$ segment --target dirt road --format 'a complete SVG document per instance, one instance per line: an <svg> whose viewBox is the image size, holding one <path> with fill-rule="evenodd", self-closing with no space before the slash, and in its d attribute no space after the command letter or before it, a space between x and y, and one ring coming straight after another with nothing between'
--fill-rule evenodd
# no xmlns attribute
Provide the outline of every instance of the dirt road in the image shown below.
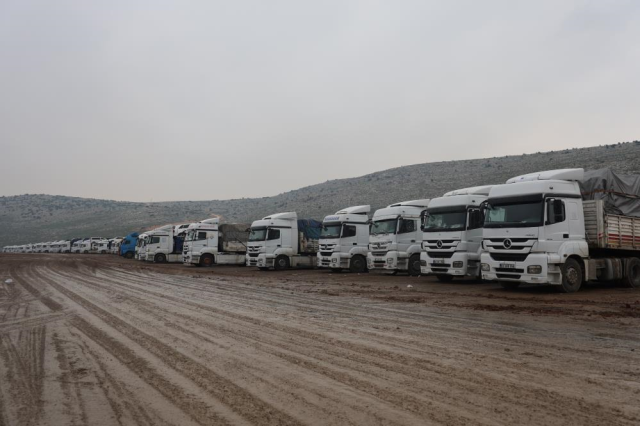
<svg viewBox="0 0 640 426"><path fill-rule="evenodd" d="M640 292L616 288L591 288L570 296L537 289L508 292L490 284L463 282L440 284L426 277L332 274L321 271L256 272L246 268L199 269L173 265L145 265L108 256L34 255L0 255L0 425L322 425L417 425L434 424L457 425L535 424L540 425L640 425Z"/></svg>

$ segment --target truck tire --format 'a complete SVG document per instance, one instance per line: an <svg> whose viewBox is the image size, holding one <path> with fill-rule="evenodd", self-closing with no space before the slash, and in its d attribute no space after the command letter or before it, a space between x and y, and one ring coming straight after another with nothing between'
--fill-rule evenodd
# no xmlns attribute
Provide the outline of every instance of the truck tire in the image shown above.
<svg viewBox="0 0 640 426"><path fill-rule="evenodd" d="M288 257L284 255L279 255L275 260L274 265L274 269L278 271L288 269L289 267L289 259Z"/></svg>
<svg viewBox="0 0 640 426"><path fill-rule="evenodd" d="M160 253L155 255L154 260L155 263L166 263L166 257L164 254Z"/></svg>
<svg viewBox="0 0 640 426"><path fill-rule="evenodd" d="M366 269L366 261L363 256L359 255L355 255L351 260L350 264L350 268L349 268L352 273L363 273Z"/></svg>
<svg viewBox="0 0 640 426"><path fill-rule="evenodd" d="M420 258L419 254L413 254L409 259L408 265L408 269L409 275L413 276L417 276L421 275L421 271Z"/></svg>
<svg viewBox="0 0 640 426"><path fill-rule="evenodd" d="M454 278L452 275L438 274L437 273L436 278L441 282L452 282Z"/></svg>
<svg viewBox="0 0 640 426"><path fill-rule="evenodd" d="M583 279L583 273L582 268L579 262L574 259L570 258L561 266L562 274L562 283L558 289L560 292L567 293L573 293L578 291L582 285Z"/></svg>
<svg viewBox="0 0 640 426"><path fill-rule="evenodd" d="M134 253L130 251L129 251L125 253L124 256L127 259L132 259L134 257Z"/></svg>
<svg viewBox="0 0 640 426"><path fill-rule="evenodd" d="M630 258L625 262L624 275L623 279L621 281L622 286L629 288L640 288L640 259L636 258Z"/></svg>
<svg viewBox="0 0 640 426"><path fill-rule="evenodd" d="M502 288L509 290L513 290L517 289L520 285L522 283L517 282L513 282L501 281L498 283L500 284Z"/></svg>
<svg viewBox="0 0 640 426"><path fill-rule="evenodd" d="M214 257L210 254L206 254L202 255L199 262L200 266L207 267L211 267L215 262L215 261Z"/></svg>

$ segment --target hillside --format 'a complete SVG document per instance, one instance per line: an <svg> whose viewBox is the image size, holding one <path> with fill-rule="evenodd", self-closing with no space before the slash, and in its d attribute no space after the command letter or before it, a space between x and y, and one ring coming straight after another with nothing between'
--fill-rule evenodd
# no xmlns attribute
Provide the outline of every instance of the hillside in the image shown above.
<svg viewBox="0 0 640 426"><path fill-rule="evenodd" d="M346 206L370 203L374 209L399 201L421 198L431 198L453 189L483 184L498 184L513 176L535 171L559 168L582 167L589 169L611 167L621 173L640 173L640 141L618 144L516 156L419 164L391 169L355 178L334 180L269 197L247 199L145 203L124 202L49 195L27 195L0 197L0 246L87 236L103 236L110 237L169 223L197 221L218 214L228 221L249 222L274 212L297 211L300 217L308 217L321 220L324 216Z"/></svg>

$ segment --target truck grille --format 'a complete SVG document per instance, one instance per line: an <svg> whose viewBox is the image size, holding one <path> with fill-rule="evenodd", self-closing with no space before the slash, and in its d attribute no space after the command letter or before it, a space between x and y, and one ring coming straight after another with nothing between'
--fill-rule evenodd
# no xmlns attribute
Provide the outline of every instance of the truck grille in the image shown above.
<svg viewBox="0 0 640 426"><path fill-rule="evenodd" d="M497 253L493 252L489 254L493 260L498 261L521 262L525 261L529 253Z"/></svg>
<svg viewBox="0 0 640 426"><path fill-rule="evenodd" d="M324 257L330 257L332 254L332 252L320 252L320 255Z"/></svg>
<svg viewBox="0 0 640 426"><path fill-rule="evenodd" d="M250 252L252 253L249 253L249 256L252 257L258 257L259 253L255 252L257 253Z"/></svg>
<svg viewBox="0 0 640 426"><path fill-rule="evenodd" d="M432 258L437 258L448 259L452 257L454 253L455 252L437 252L427 251L428 256Z"/></svg>

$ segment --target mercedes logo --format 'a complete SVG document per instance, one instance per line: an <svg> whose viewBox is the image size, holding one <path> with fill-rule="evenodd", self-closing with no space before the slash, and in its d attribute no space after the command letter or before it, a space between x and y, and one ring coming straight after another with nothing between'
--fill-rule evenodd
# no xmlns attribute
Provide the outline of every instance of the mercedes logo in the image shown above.
<svg viewBox="0 0 640 426"><path fill-rule="evenodd" d="M505 239L503 243L505 249L510 249L512 245L512 241L509 239Z"/></svg>
<svg viewBox="0 0 640 426"><path fill-rule="evenodd" d="M438 240L436 244L437 248L441 249L443 245L442 241L440 240Z"/></svg>

